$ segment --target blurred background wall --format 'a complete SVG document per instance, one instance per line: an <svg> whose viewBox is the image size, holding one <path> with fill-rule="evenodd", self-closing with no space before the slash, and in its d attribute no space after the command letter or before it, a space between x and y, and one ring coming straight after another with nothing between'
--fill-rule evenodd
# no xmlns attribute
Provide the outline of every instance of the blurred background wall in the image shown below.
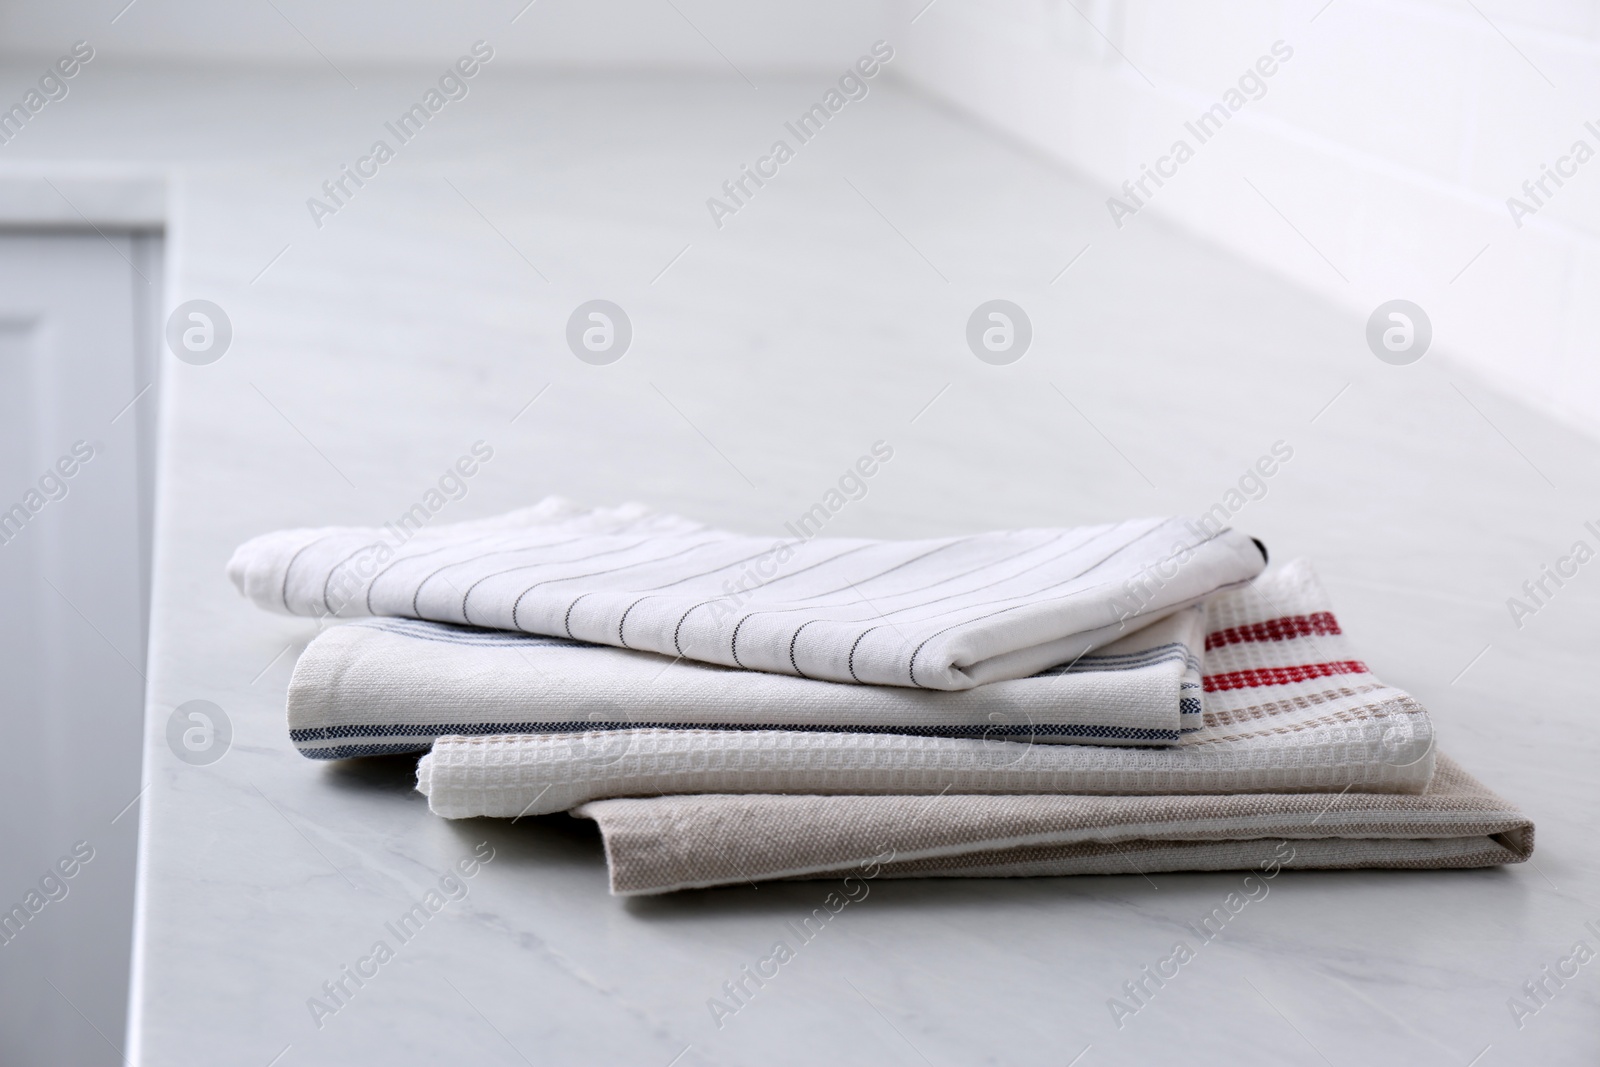
<svg viewBox="0 0 1600 1067"><path fill-rule="evenodd" d="M431 63L453 55L464 28L476 24L486 36L514 18L527 30L506 43L503 59L553 68L729 71L729 60L742 68L799 70L851 60L880 33L890 8L884 0L817 0L808 3L724 0L536 0L465 0L443 4L412 0L330 3L308 0L215 3L204 0L140 0L111 26L108 22L129 0L51 3L12 0L0 7L0 38L7 50L48 52L99 27L118 57L166 59L185 62L246 61L301 64L318 62L319 55L350 64Z"/></svg>
<svg viewBox="0 0 1600 1067"><path fill-rule="evenodd" d="M499 38L497 62L551 69L689 71L736 77L845 64L878 37L893 43L898 58L890 74L1116 190L1160 164L1180 138L1196 150L1160 188L1150 183L1123 228L1160 215L1364 315L1398 297L1421 304L1438 328L1433 344L1550 413L1600 433L1600 166L1570 160L1577 140L1600 153L1600 2L1593 0L1325 0L891 0L739 3L732 0L478 0L447 5L303 0L218 4L195 0L108 0L0 3L0 41L7 52L50 53L81 37L97 38L112 59L186 63L383 64L435 61L456 49L465 24L491 34L515 18L523 32ZM1184 126L1220 102L1266 56L1276 71L1240 92L1245 103L1203 145ZM1107 208L1105 240L1120 231ZM1547 170L1571 171L1557 186Z"/></svg>
<svg viewBox="0 0 1600 1067"><path fill-rule="evenodd" d="M1579 139L1600 154L1600 5L1591 0L1319 0L1292 2L1177 3L1154 0L940 0L913 23L896 73L961 110L998 127L1114 190L1156 164L1182 138L1195 150L1146 201L1122 227L1137 226L1148 209L1365 316L1394 297L1413 300L1431 314L1437 350L1463 358L1509 391L1594 432L1600 423L1600 160L1563 162ZM1242 94L1246 103L1203 143L1184 126L1221 101L1266 56L1278 70ZM1541 206L1522 187L1543 177L1546 166L1574 172L1534 190ZM1506 201L1513 196L1535 210L1514 216ZM913 17L927 0L906 0L901 9ZM1286 61L1272 54L1278 40L1293 52ZM1105 241L1119 233L1107 209Z"/></svg>

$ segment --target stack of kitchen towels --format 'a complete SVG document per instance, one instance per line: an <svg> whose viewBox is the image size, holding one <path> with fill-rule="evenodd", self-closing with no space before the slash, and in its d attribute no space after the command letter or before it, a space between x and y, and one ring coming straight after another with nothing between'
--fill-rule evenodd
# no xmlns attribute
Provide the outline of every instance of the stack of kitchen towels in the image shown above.
<svg viewBox="0 0 1600 1067"><path fill-rule="evenodd" d="M1029 529L923 541L746 538L636 506L584 510L555 498L497 518L453 525L285 530L243 544L228 565L234 585L264 609L322 618L358 618L322 631L299 658L288 695L289 736L302 753L318 760L421 751L416 786L444 818L530 816L565 811L596 821L605 840L613 893L632 894L871 870L880 877L1009 876L1240 869L1281 860L1292 840L1294 868L1444 868L1518 863L1532 854L1533 824L1435 749L1430 716L1409 694L1378 681L1352 652L1310 565L1298 560L1265 573L1266 549L1236 531L1185 519L1146 519L1071 529Z"/></svg>

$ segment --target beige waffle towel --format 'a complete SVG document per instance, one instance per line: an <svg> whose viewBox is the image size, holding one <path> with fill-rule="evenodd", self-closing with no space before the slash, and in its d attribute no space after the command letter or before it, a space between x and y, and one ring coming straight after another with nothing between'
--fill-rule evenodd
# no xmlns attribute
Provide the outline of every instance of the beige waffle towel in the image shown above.
<svg viewBox="0 0 1600 1067"><path fill-rule="evenodd" d="M1350 792L1175 797L1005 796L831 796L707 795L605 800L583 805L574 813L597 821L604 836L613 893L635 895L780 878L987 877L1229 870L1282 866L1286 869L1479 867L1524 861L1533 850L1534 828L1530 820L1442 755L1428 791L1417 796Z"/></svg>

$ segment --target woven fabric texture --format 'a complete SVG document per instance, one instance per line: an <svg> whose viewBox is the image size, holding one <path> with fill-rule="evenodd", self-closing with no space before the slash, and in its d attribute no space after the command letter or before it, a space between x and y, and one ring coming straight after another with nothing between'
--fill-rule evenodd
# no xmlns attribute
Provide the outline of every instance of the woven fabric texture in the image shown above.
<svg viewBox="0 0 1600 1067"><path fill-rule="evenodd" d="M289 735L303 755L321 759L426 750L437 736L691 728L816 730L1104 745L1169 745L1200 725L1204 608L1191 606L1093 653L1033 676L955 692L855 685L732 669L610 647L401 619L364 620L330 628L310 643L297 662L288 695Z"/></svg>
<svg viewBox="0 0 1600 1067"><path fill-rule="evenodd" d="M874 734L638 729L553 735L444 736L418 765L418 785L435 813L448 817L516 816L565 810L591 800L613 797L727 793L907 795L992 794L1174 795L1355 790L1365 792L1420 793L1433 771L1433 730L1428 714L1410 695L1381 683L1352 654L1310 565L1299 560L1208 603L1202 726L1171 748L1120 748Z"/></svg>
<svg viewBox="0 0 1600 1067"><path fill-rule="evenodd" d="M1165 871L1246 869L1272 862L1290 870L1347 867L1434 868L1484 866L1520 862L1532 852L1534 828L1527 818L1443 755L1427 792L1411 796L1345 792L1182 797L996 796L834 796L704 795L599 800L579 807L575 814L596 820L604 837L613 893L633 895L782 878L1013 876L1084 874L1148 874Z"/></svg>
<svg viewBox="0 0 1600 1067"><path fill-rule="evenodd" d="M1248 536L1226 529L1216 532L1182 519L1142 519L1082 528L1017 530L931 540L891 541L813 537L761 538L731 534L637 507L585 511L555 498L498 518L459 524L286 530L258 537L236 549L227 570L238 590L266 609L311 616L394 616L562 637L746 669L842 682L953 690L1024 677L1104 646L1137 628L1258 575L1264 556Z"/></svg>

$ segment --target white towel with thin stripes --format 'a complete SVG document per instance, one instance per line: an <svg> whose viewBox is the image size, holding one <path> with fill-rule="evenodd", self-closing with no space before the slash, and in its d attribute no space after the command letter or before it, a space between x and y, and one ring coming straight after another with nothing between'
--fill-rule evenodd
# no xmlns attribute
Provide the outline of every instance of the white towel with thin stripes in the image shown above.
<svg viewBox="0 0 1600 1067"><path fill-rule="evenodd" d="M1264 553L1251 538L1229 529L1214 532L1188 519L1153 518L1066 529L1032 529L913 541L830 538L772 540L732 534L636 506L584 510L552 497L539 505L487 520L438 526L295 529L259 536L235 551L227 570L238 589L263 608L309 616L396 616L563 637L723 665L824 680L951 690L1028 676L1086 653L1219 591L1246 583L1264 568Z"/></svg>
<svg viewBox="0 0 1600 1067"><path fill-rule="evenodd" d="M647 726L660 729L803 730L1114 745L1171 745L1200 724L1202 708L1200 674L1205 608L1186 608L1094 653L1035 675L956 692L843 684L718 666L542 636L510 633L404 619L367 619L330 627L310 643L296 662L287 702L291 740L304 756L326 759L427 750L437 736L625 730Z"/></svg>

